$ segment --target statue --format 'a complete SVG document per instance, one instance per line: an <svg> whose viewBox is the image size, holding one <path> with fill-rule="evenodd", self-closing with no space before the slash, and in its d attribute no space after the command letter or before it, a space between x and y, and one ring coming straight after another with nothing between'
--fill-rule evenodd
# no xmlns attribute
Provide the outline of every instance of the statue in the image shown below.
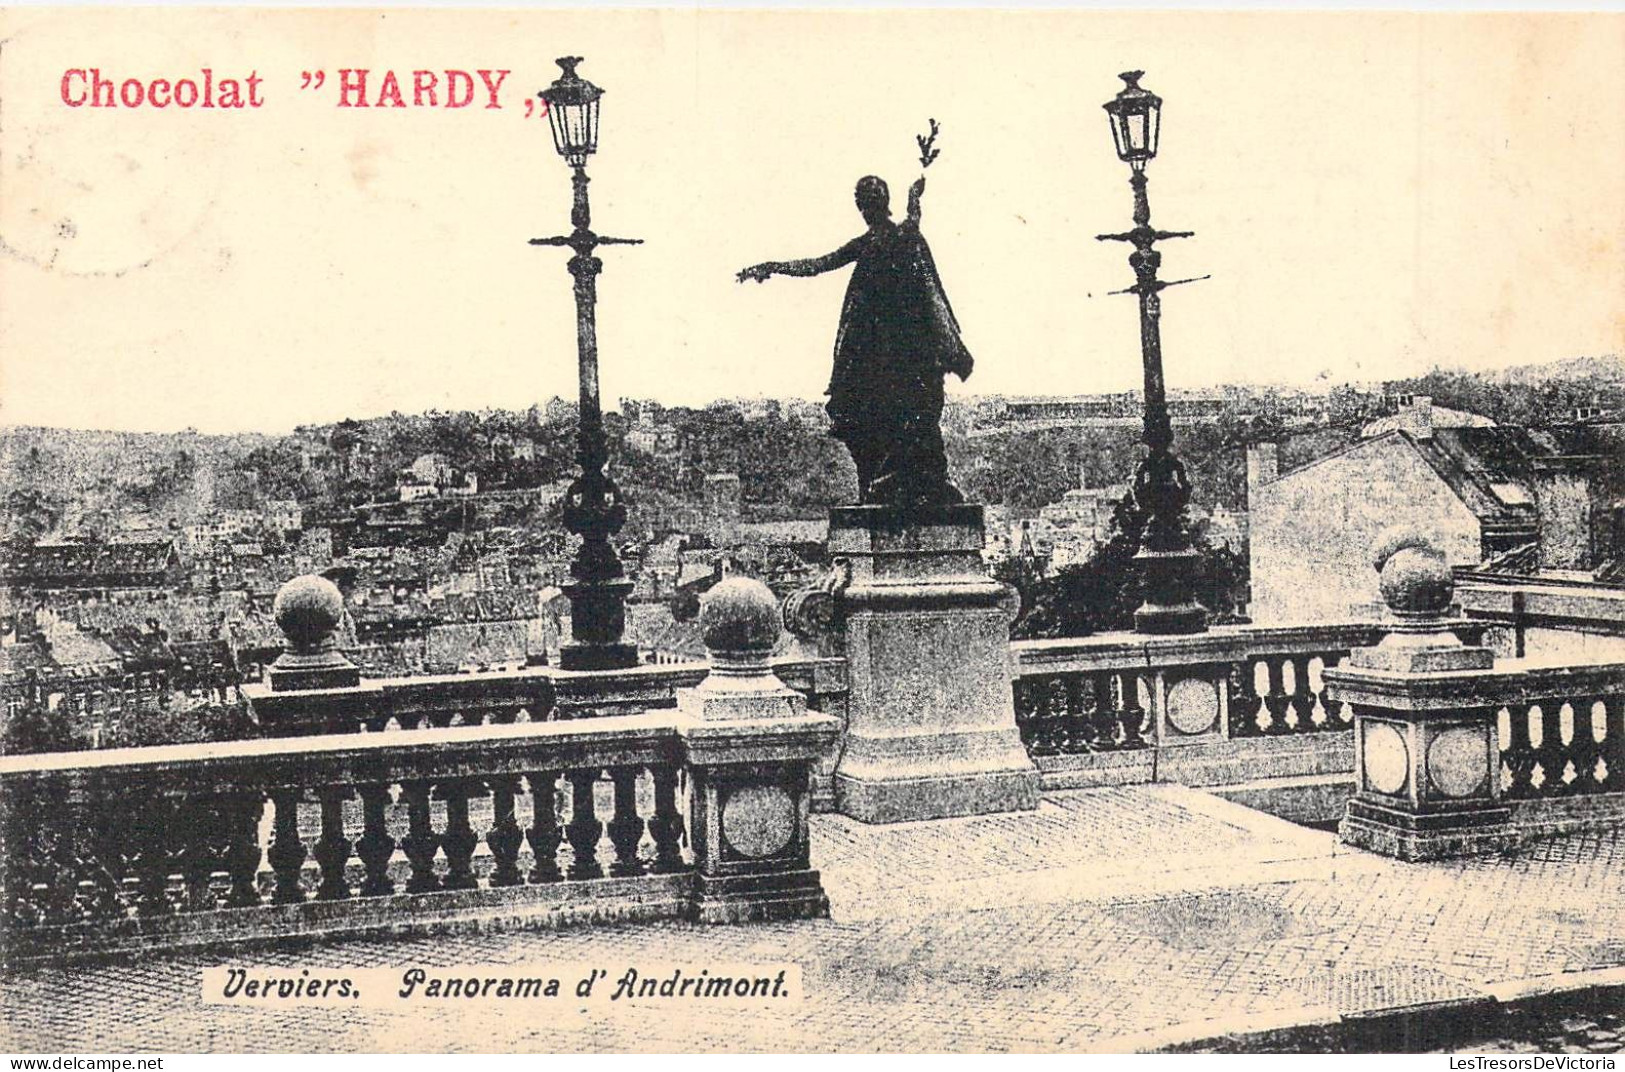
<svg viewBox="0 0 1625 1072"><path fill-rule="evenodd" d="M958 504L963 498L949 480L940 424L946 373L966 379L974 367L919 225L925 180L923 174L910 188L907 217L900 223L891 220L888 186L881 178L867 175L856 183L855 202L869 230L826 256L784 262L764 262L738 272L739 281L764 281L772 275L813 276L853 263L834 349L834 366L827 394L833 435L845 444L857 468L861 503L912 508ZM936 157L927 140L921 137L922 165Z"/></svg>

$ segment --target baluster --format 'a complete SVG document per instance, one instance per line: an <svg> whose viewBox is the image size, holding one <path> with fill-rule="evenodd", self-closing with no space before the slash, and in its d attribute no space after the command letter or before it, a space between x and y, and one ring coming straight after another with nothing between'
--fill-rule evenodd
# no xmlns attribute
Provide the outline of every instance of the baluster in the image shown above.
<svg viewBox="0 0 1625 1072"><path fill-rule="evenodd" d="M1031 753L1034 749L1036 737L1034 715L1036 703L1034 679L1026 676L1013 681L1013 702L1019 733L1024 746Z"/></svg>
<svg viewBox="0 0 1625 1072"><path fill-rule="evenodd" d="M76 851L76 843L81 840L74 813L63 799L61 807L53 810L47 820L49 828L42 842L41 862L45 864L42 874L48 889L42 891L42 902L49 906L48 914L51 922L72 923L83 919L92 906L94 893L81 887L81 879L85 870ZM171 871L175 857L171 851L163 855L165 872ZM174 905L165 897L161 911L165 913L174 911ZM168 873L162 875L167 889Z"/></svg>
<svg viewBox="0 0 1625 1072"><path fill-rule="evenodd" d="M79 920L110 920L124 916L124 908L118 897L118 882L106 869L99 851L101 818L105 810L102 799L93 791L89 793L75 794L59 812L66 819L64 848L70 852L77 878L73 899L73 913ZM7 806L0 801L0 813ZM6 917L0 909L0 920Z"/></svg>
<svg viewBox="0 0 1625 1072"><path fill-rule="evenodd" d="M532 796L533 821L526 835L534 857L530 881L534 883L557 882L563 877L557 863L557 851L563 840L556 813L556 792L560 771L546 771L527 774Z"/></svg>
<svg viewBox="0 0 1625 1072"><path fill-rule="evenodd" d="M1514 703L1507 705L1509 717L1509 737L1502 750L1511 776L1511 784L1508 788L1508 796L1515 798L1528 798L1539 795L1532 779L1536 758L1530 733L1531 705L1526 703Z"/></svg>
<svg viewBox="0 0 1625 1072"><path fill-rule="evenodd" d="M432 829L430 795L431 783L423 781L404 783L401 788L408 807L408 836L402 841L401 846L412 866L406 889L410 894L439 890L441 883L434 870L434 861L439 845L439 840Z"/></svg>
<svg viewBox="0 0 1625 1072"><path fill-rule="evenodd" d="M99 783L88 792L85 825L88 836L88 849L96 863L97 869L105 888L107 919L126 919L134 905L127 878L132 874L132 861L137 848L136 811L122 793Z"/></svg>
<svg viewBox="0 0 1625 1072"><path fill-rule="evenodd" d="M612 875L622 877L640 874L645 870L638 858L638 848L644 832L644 821L638 814L636 804L636 785L640 768L632 766L612 768L609 772L613 785L614 813L608 829L616 858L610 869Z"/></svg>
<svg viewBox="0 0 1625 1072"><path fill-rule="evenodd" d="M264 808L265 799L261 791L244 789L232 794L229 803L230 844L225 856L225 864L231 881L226 901L228 907L258 906L262 901L257 882L262 854L259 839L259 827Z"/></svg>
<svg viewBox="0 0 1625 1072"><path fill-rule="evenodd" d="M1601 751L1601 742L1595 734L1593 726L1593 710L1595 698L1575 698L1571 703L1573 722L1573 734L1568 751L1577 776L1569 788L1571 792L1578 794L1590 794L1598 791L1599 785L1596 774L1596 767Z"/></svg>
<svg viewBox="0 0 1625 1072"><path fill-rule="evenodd" d="M1229 703L1230 719L1229 721L1231 738L1247 738L1259 736L1262 732L1257 720L1263 701L1256 688L1256 663L1253 657L1243 655L1234 666L1231 677Z"/></svg>
<svg viewBox="0 0 1625 1072"><path fill-rule="evenodd" d="M1084 698L1085 680L1081 674L1070 674L1065 679L1065 711L1064 734L1060 749L1067 754L1080 754L1089 751L1088 738L1089 721L1088 706Z"/></svg>
<svg viewBox="0 0 1625 1072"><path fill-rule="evenodd" d="M1093 745L1097 751L1110 751L1117 747L1116 735L1119 707L1116 690L1117 676L1110 672L1102 672L1096 679L1096 704L1092 713L1095 733Z"/></svg>
<svg viewBox="0 0 1625 1072"><path fill-rule="evenodd" d="M136 875L136 904L138 916L168 915L173 909L168 897L168 884L171 873L171 845L174 834L174 805L163 793L156 791L142 797L139 802L131 801L133 811L141 817L135 831L136 856L133 862Z"/></svg>
<svg viewBox="0 0 1625 1072"><path fill-rule="evenodd" d="M594 792L599 773L597 769L568 771L566 778L571 787L571 818L566 828L566 834L574 855L568 870L568 875L571 880L601 878L604 872L596 857L597 845L603 833L603 824L596 818Z"/></svg>
<svg viewBox="0 0 1625 1072"><path fill-rule="evenodd" d="M654 813L649 823L650 831L656 846L656 857L651 869L655 873L669 873L682 870L684 865L681 849L681 841L685 831L684 818L676 803L676 795L679 773L676 767L669 765L658 765L651 768L654 790Z"/></svg>
<svg viewBox="0 0 1625 1072"><path fill-rule="evenodd" d="M351 891L346 875L346 868L351 854L352 842L344 836L343 821L343 804L355 795L350 786L326 786L316 791L321 813L321 834L314 846L313 854L320 867L321 880L315 897L322 900L339 900L351 898Z"/></svg>
<svg viewBox="0 0 1625 1072"><path fill-rule="evenodd" d="M1284 670L1285 658L1278 656L1264 656L1268 682L1266 695L1263 699L1263 705L1270 717L1270 722L1264 729L1264 735L1277 736L1291 732L1286 718L1290 700L1286 693L1284 683Z"/></svg>
<svg viewBox="0 0 1625 1072"><path fill-rule="evenodd" d="M301 790L282 787L270 790L270 794L274 807L274 826L273 841L268 853L268 859L276 878L276 885L273 902L277 904L301 903L306 899L300 884L300 873L307 853L298 835L297 809L303 795Z"/></svg>
<svg viewBox="0 0 1625 1072"><path fill-rule="evenodd" d="M1532 777L1531 786L1540 797L1550 797L1560 790L1562 767L1559 761L1554 763L1561 751L1560 732L1556 722L1554 704L1549 700L1532 705L1532 709L1540 714L1533 722L1539 733L1539 745L1533 747L1533 756L1540 772L1540 785L1535 786Z"/></svg>
<svg viewBox="0 0 1625 1072"><path fill-rule="evenodd" d="M483 795L485 791L483 783L476 779L455 779L440 786L440 796L447 802L447 819L446 830L440 841L448 862L448 873L443 882L443 889L477 889L478 881L472 870L472 857L479 840L469 821L469 798Z"/></svg>
<svg viewBox="0 0 1625 1072"><path fill-rule="evenodd" d="M1322 666L1321 687L1315 693L1315 700L1321 708L1325 717L1323 728L1330 729L1345 729L1349 726L1340 716L1339 705L1327 697L1324 679L1324 669L1335 668L1345 653L1330 651L1319 653Z"/></svg>
<svg viewBox="0 0 1625 1072"><path fill-rule="evenodd" d="M508 887L522 884L524 880L517 864L518 853L524 838L515 816L515 797L519 784L517 776L501 776L488 779L493 797L493 823L485 839L495 863L489 882L492 887Z"/></svg>
<svg viewBox="0 0 1625 1072"><path fill-rule="evenodd" d="M1052 732L1052 699L1051 678L1042 677L1031 680L1031 694L1033 706L1030 718L1032 745L1030 752L1035 755L1048 755L1053 751Z"/></svg>
<svg viewBox="0 0 1625 1072"><path fill-rule="evenodd" d="M42 869L40 846L44 809L35 808L30 787L6 794L0 813L0 829L4 830L3 854L0 858L0 883L4 886L5 898L0 920L9 928L28 928L45 922L45 912L35 892L40 886L37 880Z"/></svg>
<svg viewBox="0 0 1625 1072"><path fill-rule="evenodd" d="M96 811L84 795L75 794L64 803L61 813L64 822L62 847L71 863L70 917L79 921L110 919L117 906L116 886L101 868L94 851L95 838L93 833Z"/></svg>
<svg viewBox="0 0 1625 1072"><path fill-rule="evenodd" d="M1139 675L1137 671L1125 671L1120 674L1123 702L1120 714L1123 731L1122 749L1136 749L1146 747L1142 735L1142 727L1146 713L1139 700Z"/></svg>
<svg viewBox="0 0 1625 1072"><path fill-rule="evenodd" d="M221 797L208 797L187 801L176 830L180 846L180 868L183 879L183 903L188 911L208 911L218 907L219 900L212 886L213 876L223 865L230 841L226 812L227 804Z"/></svg>
<svg viewBox="0 0 1625 1072"><path fill-rule="evenodd" d="M1058 675L1047 680L1043 692L1043 755L1055 755L1066 750L1066 678Z"/></svg>
<svg viewBox="0 0 1625 1072"><path fill-rule="evenodd" d="M1116 720L1113 675L1109 672L1098 672L1088 675L1088 685L1091 697L1085 730L1089 749L1095 751L1110 749L1115 743L1113 732Z"/></svg>
<svg viewBox="0 0 1625 1072"><path fill-rule="evenodd" d="M364 866L365 874L360 893L364 897L388 895L395 891L395 883L388 873L388 867L397 843L387 832L386 811L392 801L390 787L386 784L373 783L359 787L363 813L363 831L355 846L357 854Z"/></svg>
<svg viewBox="0 0 1625 1072"><path fill-rule="evenodd" d="M1291 697L1291 706L1296 715L1293 721L1293 729L1299 733L1312 732L1319 728L1314 721L1315 696L1310 686L1310 667L1312 656L1307 654L1292 656L1291 663L1293 670L1293 691Z"/></svg>

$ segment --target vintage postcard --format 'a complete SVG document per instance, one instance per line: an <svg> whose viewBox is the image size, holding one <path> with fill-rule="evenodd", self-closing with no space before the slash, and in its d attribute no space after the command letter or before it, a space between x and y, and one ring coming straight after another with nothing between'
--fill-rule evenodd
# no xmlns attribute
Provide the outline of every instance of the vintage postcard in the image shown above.
<svg viewBox="0 0 1625 1072"><path fill-rule="evenodd" d="M0 12L0 1038L15 1067L82 1068L74 1054L683 1052L1517 1053L1611 1070L1625 1035L1625 18L1617 13L1259 11L18 7Z"/></svg>

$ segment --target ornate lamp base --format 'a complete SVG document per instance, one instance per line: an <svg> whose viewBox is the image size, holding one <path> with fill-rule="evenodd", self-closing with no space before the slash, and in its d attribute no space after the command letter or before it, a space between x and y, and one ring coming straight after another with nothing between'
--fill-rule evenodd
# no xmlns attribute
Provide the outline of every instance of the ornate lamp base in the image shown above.
<svg viewBox="0 0 1625 1072"><path fill-rule="evenodd" d="M633 587L629 581L618 580L605 582L584 582L566 586L563 590L571 602L572 642L561 646L560 669L583 671L625 669L637 666L639 661L636 646L622 642L625 617L624 600Z"/></svg>
<svg viewBox="0 0 1625 1072"><path fill-rule="evenodd" d="M1200 555L1193 550L1153 551L1142 549L1133 559L1145 579L1146 601L1134 612L1135 631L1142 634L1171 635L1201 633L1207 630L1206 610L1188 595L1189 579L1200 566Z"/></svg>

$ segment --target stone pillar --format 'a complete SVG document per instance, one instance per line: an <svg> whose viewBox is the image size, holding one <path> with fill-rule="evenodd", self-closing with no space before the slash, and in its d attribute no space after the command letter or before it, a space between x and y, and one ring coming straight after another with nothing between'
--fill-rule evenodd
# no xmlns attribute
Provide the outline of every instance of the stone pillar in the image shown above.
<svg viewBox="0 0 1625 1072"><path fill-rule="evenodd" d="M850 561L850 582L840 597L849 680L847 733L834 778L837 809L864 822L890 822L1032 809L1037 806L1039 778L1017 731L1012 696L1008 631L1012 612L1003 586L987 577L982 563L983 523L981 506L963 505L905 512L882 506L839 507L831 512L829 554Z"/></svg>
<svg viewBox="0 0 1625 1072"><path fill-rule="evenodd" d="M762 582L736 575L719 583L703 597L700 615L702 634L710 654L711 672L699 686L679 693L679 710L686 716L679 728L691 777L691 835L696 868L694 917L708 923L826 917L829 909L819 873L810 866L808 826L811 768L839 732L836 718L808 712L801 694L783 684L771 669L770 656L781 634L778 603Z"/></svg>
<svg viewBox="0 0 1625 1072"><path fill-rule="evenodd" d="M1447 627L1445 615L1453 597L1453 578L1445 556L1417 531L1401 530L1380 536L1373 555L1383 596L1396 622L1377 646L1354 650L1341 667L1324 671L1328 702L1349 702L1354 712L1357 788L1338 831L1346 843L1405 860L1428 860L1498 850L1516 843L1510 807L1502 801L1496 702L1476 678L1489 677L1494 658L1486 648L1464 645Z"/></svg>

